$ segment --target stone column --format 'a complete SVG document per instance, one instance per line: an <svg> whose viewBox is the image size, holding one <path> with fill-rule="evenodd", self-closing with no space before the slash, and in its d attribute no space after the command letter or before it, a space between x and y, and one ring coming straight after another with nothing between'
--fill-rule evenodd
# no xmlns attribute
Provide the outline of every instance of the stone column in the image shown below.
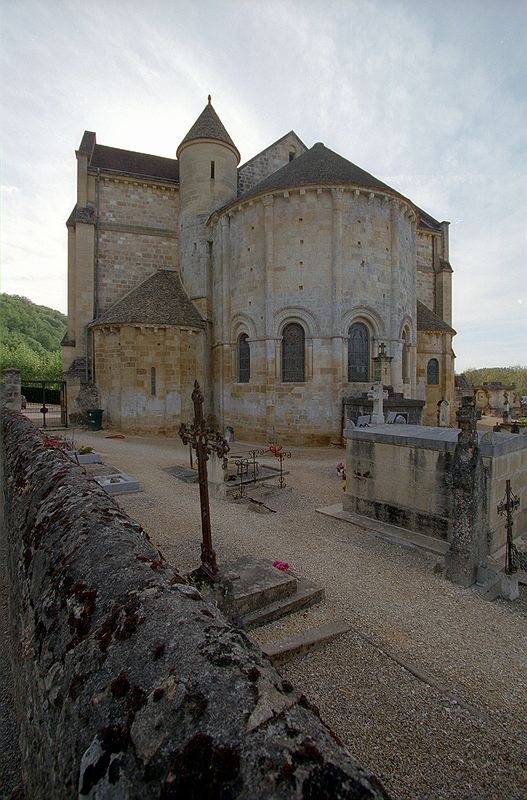
<svg viewBox="0 0 527 800"><path fill-rule="evenodd" d="M2 405L9 410L17 411L21 411L21 385L20 370L12 368L7 368L2 370L3 383L1 397Z"/></svg>
<svg viewBox="0 0 527 800"><path fill-rule="evenodd" d="M454 456L452 472L453 507L453 535L449 550L445 557L446 577L453 582L466 587L475 583L478 565L486 558L488 551L486 472L478 444L475 403L474 398L467 398L457 416L460 429Z"/></svg>
<svg viewBox="0 0 527 800"><path fill-rule="evenodd" d="M343 204L344 194L342 188L331 189L332 199L332 248L331 277L331 333L332 367L334 371L334 384L336 388L338 404L335 408L335 424L337 428L340 422L341 404L344 377L343 366L343 337L341 313L342 303L343 269Z"/></svg>
<svg viewBox="0 0 527 800"><path fill-rule="evenodd" d="M266 380L266 434L268 439L272 438L275 427L276 383L279 378L277 374L277 343L274 337L273 313L274 309L274 282L273 278L274 270L274 200L272 195L263 198L264 214L264 255L265 259L264 270L264 332Z"/></svg>
<svg viewBox="0 0 527 800"><path fill-rule="evenodd" d="M221 239L221 263L220 278L221 284L219 293L220 297L220 302L217 309L219 316L218 337L221 341L220 350L220 359L218 381L221 383L219 393L221 407L218 414L218 420L221 427L225 426L225 410L230 407L230 387L232 383L232 363L231 324L230 289L231 264L230 229L230 216L226 214L221 217L220 225Z"/></svg>

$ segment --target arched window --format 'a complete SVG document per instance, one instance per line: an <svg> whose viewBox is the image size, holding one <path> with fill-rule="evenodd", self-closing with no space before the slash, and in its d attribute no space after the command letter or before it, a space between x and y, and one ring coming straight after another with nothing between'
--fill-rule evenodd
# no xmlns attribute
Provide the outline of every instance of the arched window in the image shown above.
<svg viewBox="0 0 527 800"><path fill-rule="evenodd" d="M238 382L243 383L248 383L250 380L250 348L248 340L248 335L245 333L241 333L238 339Z"/></svg>
<svg viewBox="0 0 527 800"><path fill-rule="evenodd" d="M282 334L282 382L305 382L305 335L303 327L297 323L289 323L284 328Z"/></svg>
<svg viewBox="0 0 527 800"><path fill-rule="evenodd" d="M370 337L368 329L365 324L358 322L351 325L348 332L348 381L353 382L365 382L369 381L370 375Z"/></svg>
<svg viewBox="0 0 527 800"><path fill-rule="evenodd" d="M402 377L403 383L407 384L410 383L410 336L409 332L406 327L403 331L403 340L402 363Z"/></svg>
<svg viewBox="0 0 527 800"><path fill-rule="evenodd" d="M433 358L428 361L427 368L427 383L430 385L439 385L439 363L437 359Z"/></svg>

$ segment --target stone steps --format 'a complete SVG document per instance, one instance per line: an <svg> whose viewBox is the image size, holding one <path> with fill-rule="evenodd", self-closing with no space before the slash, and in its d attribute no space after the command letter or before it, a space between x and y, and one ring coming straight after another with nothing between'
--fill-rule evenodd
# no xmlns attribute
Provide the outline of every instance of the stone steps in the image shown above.
<svg viewBox="0 0 527 800"><path fill-rule="evenodd" d="M286 637L260 645L262 650L270 659L275 665L280 664L294 657L324 644L351 630L351 625L344 621L337 621L308 629L294 636Z"/></svg>
<svg viewBox="0 0 527 800"><path fill-rule="evenodd" d="M264 606L246 615L242 618L245 629L249 630L280 618L289 614L311 606L319 602L324 599L325 593L323 588L304 578L298 578L296 581L296 592L292 595L281 599Z"/></svg>

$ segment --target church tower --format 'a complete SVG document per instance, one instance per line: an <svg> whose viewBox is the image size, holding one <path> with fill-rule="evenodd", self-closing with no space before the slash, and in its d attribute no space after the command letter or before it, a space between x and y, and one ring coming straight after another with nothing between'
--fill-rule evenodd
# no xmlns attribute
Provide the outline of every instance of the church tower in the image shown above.
<svg viewBox="0 0 527 800"><path fill-rule="evenodd" d="M177 157L179 162L180 198L180 218L179 242L181 278L188 294L204 318L209 317L211 270L211 235L206 224L211 213L237 197L237 166L240 160L240 154L214 109L209 94L208 103L177 149Z"/></svg>

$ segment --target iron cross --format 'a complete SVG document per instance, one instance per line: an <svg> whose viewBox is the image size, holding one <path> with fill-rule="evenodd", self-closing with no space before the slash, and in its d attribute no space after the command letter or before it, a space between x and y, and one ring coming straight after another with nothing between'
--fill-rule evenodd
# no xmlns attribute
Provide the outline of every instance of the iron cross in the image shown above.
<svg viewBox="0 0 527 800"><path fill-rule="evenodd" d="M510 480L506 479L506 490L505 499L500 502L497 506L497 510L498 514L506 516L507 534L505 572L509 575L517 570L516 562L518 552L513 541L513 512L520 506L520 502L519 498L515 496L511 489Z"/></svg>
<svg viewBox="0 0 527 800"><path fill-rule="evenodd" d="M223 459L230 449L228 444L221 434L206 424L203 415L204 396L197 381L195 381L192 396L194 408L194 420L192 424L182 423L179 429L179 434L184 444L190 444L196 451L198 467L202 529L201 560L201 570L205 578L214 581L218 571L216 555L212 545L207 469L208 456L213 452Z"/></svg>

